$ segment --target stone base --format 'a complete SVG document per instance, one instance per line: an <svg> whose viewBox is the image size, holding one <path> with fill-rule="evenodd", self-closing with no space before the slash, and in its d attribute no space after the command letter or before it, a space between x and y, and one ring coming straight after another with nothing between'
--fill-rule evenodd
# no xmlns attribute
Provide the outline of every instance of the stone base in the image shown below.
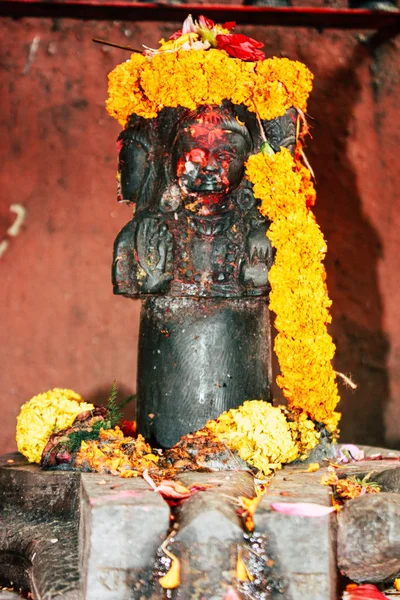
<svg viewBox="0 0 400 600"><path fill-rule="evenodd" d="M209 486L205 491L199 491L173 509L141 479L127 479L99 474L67 472L43 472L35 465L29 465L20 454L0 457L0 585L30 590L36 600L160 600L166 597L158 579L169 569L169 560L159 547L169 536L168 549L179 558L181 566L181 584L168 596L178 600L222 600L231 586L237 590L240 598L295 600L333 600L338 597L335 514L317 518L292 517L271 510L272 502L309 502L331 505L331 489L320 485L320 479L328 465L308 474L306 465L288 465L276 474L261 501L254 517L255 529L253 534L247 533L238 511L238 496L251 498L254 494L253 478L248 472L183 473L178 479L186 486L197 484ZM340 468L342 474L362 475L372 470L380 472L398 467L398 460L388 460L356 462ZM255 577L252 581L240 581L236 578L238 554Z"/></svg>

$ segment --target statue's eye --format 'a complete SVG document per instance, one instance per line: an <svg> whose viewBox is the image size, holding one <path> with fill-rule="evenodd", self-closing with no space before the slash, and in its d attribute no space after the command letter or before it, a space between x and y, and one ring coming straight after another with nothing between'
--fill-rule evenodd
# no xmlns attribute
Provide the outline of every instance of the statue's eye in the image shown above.
<svg viewBox="0 0 400 600"><path fill-rule="evenodd" d="M229 161L233 159L234 158L233 154L227 151L222 151L224 152L219 152L216 156L217 160L224 161Z"/></svg>
<svg viewBox="0 0 400 600"><path fill-rule="evenodd" d="M202 164L202 165L206 163L206 152L203 150L199 148L194 148L190 150L190 151L187 155L186 159L191 162L194 163L198 163Z"/></svg>

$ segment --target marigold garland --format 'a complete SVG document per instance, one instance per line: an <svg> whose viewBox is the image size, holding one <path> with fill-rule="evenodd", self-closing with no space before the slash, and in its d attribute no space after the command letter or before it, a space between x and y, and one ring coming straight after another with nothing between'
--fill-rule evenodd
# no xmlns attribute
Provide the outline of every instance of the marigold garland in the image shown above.
<svg viewBox="0 0 400 600"><path fill-rule="evenodd" d="M277 251L275 261L269 276L271 286L270 309L276 314L275 325L278 332L275 342L275 348L281 372L276 380L288 402L289 408L304 411L315 421L323 422L334 432L341 414L333 412L339 400L334 371L331 362L336 348L327 330L327 325L331 320L329 309L331 302L327 294L325 270L322 261L326 252L326 244L314 216L308 207L314 203L315 193L308 170L284 148L270 157L260 153L249 158L247 165L247 177L253 184L255 197L261 200L260 212L273 222L267 234Z"/></svg>
<svg viewBox="0 0 400 600"><path fill-rule="evenodd" d="M154 118L165 107L184 107L192 110L200 105L209 104L220 105L223 100L230 100L236 104L245 104L251 112L257 111L261 119L270 119L283 115L290 107L297 107L305 112L309 94L312 88L312 74L302 63L284 58L274 58L253 62L245 62L239 59L229 57L223 50L209 49L159 53L151 58L138 54L133 54L129 60L117 66L109 75L108 99L106 105L108 112L124 127L129 116L134 113L145 118Z"/></svg>

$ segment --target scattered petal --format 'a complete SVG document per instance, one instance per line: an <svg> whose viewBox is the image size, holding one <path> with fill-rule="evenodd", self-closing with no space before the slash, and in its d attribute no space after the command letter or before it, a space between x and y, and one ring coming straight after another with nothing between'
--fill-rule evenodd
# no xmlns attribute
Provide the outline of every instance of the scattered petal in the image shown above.
<svg viewBox="0 0 400 600"><path fill-rule="evenodd" d="M240 495L238 499L240 507L238 511L244 519L245 524L247 531L251 532L254 531L254 524L253 517L257 507L263 494L259 494L252 498L248 498Z"/></svg>
<svg viewBox="0 0 400 600"><path fill-rule="evenodd" d="M307 472L315 472L320 469L320 464L318 463L311 463L308 465Z"/></svg>
<svg viewBox="0 0 400 600"><path fill-rule="evenodd" d="M330 507L313 503L287 503L285 502L281 503L272 503L271 508L276 511L285 514L293 516L316 517L323 516L335 511L335 507Z"/></svg>
<svg viewBox="0 0 400 600"><path fill-rule="evenodd" d="M156 490L157 485L156 484L150 476L148 472L148 469L145 469L142 475L143 479L154 489L152 490Z"/></svg>
<svg viewBox="0 0 400 600"><path fill-rule="evenodd" d="M172 562L169 571L164 576L159 579L159 582L162 588L167 589L174 589L180 585L180 562L178 558L174 555L168 551L168 556L170 557Z"/></svg>
<svg viewBox="0 0 400 600"><path fill-rule="evenodd" d="M355 445L351 444L343 444L340 448L339 454L338 461L346 464L353 461L358 461L364 459L364 451Z"/></svg>
<svg viewBox="0 0 400 600"><path fill-rule="evenodd" d="M343 600L388 600L388 597L381 593L375 585L370 584L358 585L351 584L347 586L346 590L343 594Z"/></svg>
<svg viewBox="0 0 400 600"><path fill-rule="evenodd" d="M234 588L229 588L223 598L223 600L241 600L241 599L237 592Z"/></svg>
<svg viewBox="0 0 400 600"><path fill-rule="evenodd" d="M191 496L195 492L176 481L170 480L164 480L153 490L156 491L164 498L169 499L185 499Z"/></svg>
<svg viewBox="0 0 400 600"><path fill-rule="evenodd" d="M241 556L241 551L239 551L237 560L236 573L236 577L240 582L252 581L254 580L254 576L250 573Z"/></svg>

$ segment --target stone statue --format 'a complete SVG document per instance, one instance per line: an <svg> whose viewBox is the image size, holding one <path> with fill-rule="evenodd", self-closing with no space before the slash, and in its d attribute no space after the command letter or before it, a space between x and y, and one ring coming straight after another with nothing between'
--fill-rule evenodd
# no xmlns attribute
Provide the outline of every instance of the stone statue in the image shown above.
<svg viewBox="0 0 400 600"><path fill-rule="evenodd" d="M273 250L267 236L269 223L259 214L250 184L245 178L245 164L250 154L259 151L262 141L255 115L225 100L221 106L202 106L194 111L180 108L163 110L157 118L148 120L132 115L126 128L119 137L119 199L134 205L134 218L122 229L115 242L113 268L114 293L143 300L139 341L138 390L138 431L163 448L171 446L183 435L202 427L208 419L217 417L221 412L238 406L246 399L270 399L271 366L268 306L268 272L273 262ZM282 146L294 149L296 120L295 111L290 110L285 116L263 124L271 147L276 151Z"/></svg>

